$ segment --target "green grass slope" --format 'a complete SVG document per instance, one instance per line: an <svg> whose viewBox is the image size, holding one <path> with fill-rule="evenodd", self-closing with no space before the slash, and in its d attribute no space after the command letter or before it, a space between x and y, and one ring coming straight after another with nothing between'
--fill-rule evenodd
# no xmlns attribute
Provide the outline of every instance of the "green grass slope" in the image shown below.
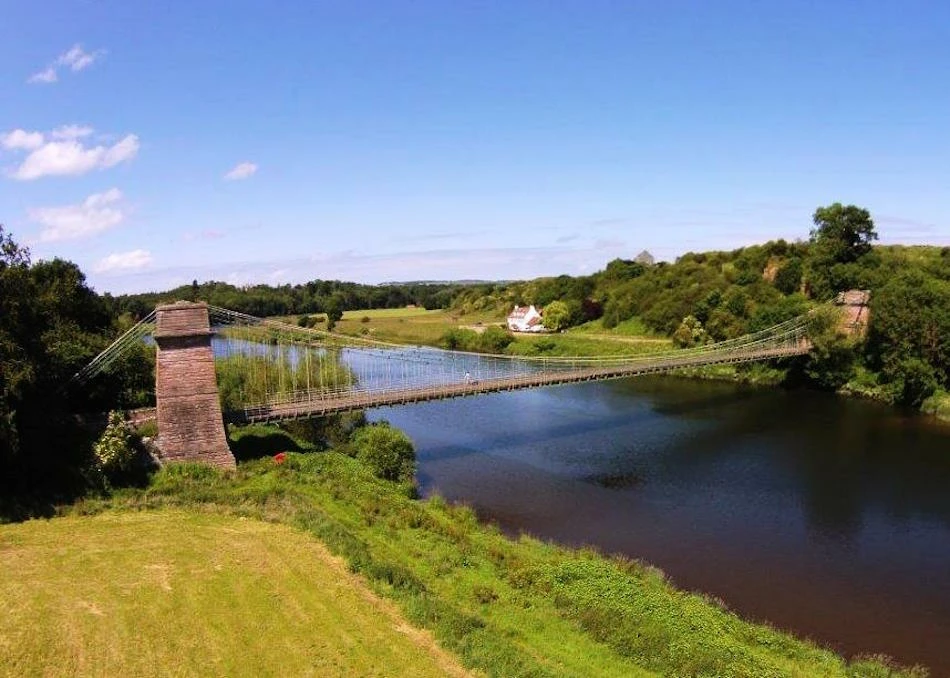
<svg viewBox="0 0 950 678"><path fill-rule="evenodd" d="M900 676L912 673L895 671L876 661L847 662L833 653L765 626L748 623L701 596L677 590L655 569L633 562L604 557L592 551L566 549L524 537L516 541L479 522L471 510L435 498L424 501L409 499L406 487L377 480L358 461L335 452L290 455L282 466L269 459L246 463L226 474L199 467L172 467L157 475L150 488L79 506L76 510L88 513L174 507L259 518L288 524L310 533L347 561L350 569L364 576L377 592L395 601L411 623L430 629L441 646L457 654L465 666L496 676ZM325 585L313 577L314 586Z"/></svg>

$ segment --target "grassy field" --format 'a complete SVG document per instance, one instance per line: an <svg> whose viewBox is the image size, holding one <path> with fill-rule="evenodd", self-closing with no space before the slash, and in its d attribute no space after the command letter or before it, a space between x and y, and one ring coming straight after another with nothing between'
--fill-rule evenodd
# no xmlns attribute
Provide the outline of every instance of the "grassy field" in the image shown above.
<svg viewBox="0 0 950 678"><path fill-rule="evenodd" d="M474 314L460 315L448 310L429 310L413 308L358 310L345 312L342 320L337 323L335 331L356 336L365 336L375 339L397 343L417 344L437 346L442 336L446 331L462 326L486 326L490 324L501 324L504 320L490 314ZM362 319L369 318L368 322Z"/></svg>
<svg viewBox="0 0 950 678"><path fill-rule="evenodd" d="M435 311L408 309L385 309L347 312L336 327L336 331L355 336L363 336L388 342L437 346L446 332L460 327L477 330L492 325L504 326L504 318L492 313L469 314L461 315L449 310ZM578 356L583 355L635 355L663 350L671 345L668 339L646 336L646 331L637 320L626 322L611 330L604 330L597 321L559 334L515 334L515 341L505 352L514 355Z"/></svg>
<svg viewBox="0 0 950 678"><path fill-rule="evenodd" d="M0 633L0 674L11 676L235 676L464 675L457 661L434 643L430 635L410 626L390 602L381 599L315 540L288 527L224 515L167 511L110 513L92 517L68 517L0 527L0 609L4 610Z"/></svg>
<svg viewBox="0 0 950 678"><path fill-rule="evenodd" d="M481 524L471 510L436 499L413 501L407 487L377 480L356 460L335 452L290 455L282 466L268 458L243 464L234 472L224 473L203 467L177 466L160 472L147 490L131 490L107 500L85 502L73 509L74 513L104 516L6 528L2 564L16 575L4 590L4 604L16 603L19 580L29 581L31 605L3 630L20 634L10 647L33 648L17 656L43 654L43 643L27 637L35 627L46 639L69 638L69 626L103 622L76 601L92 601L110 621L122 607L122 594L152 605L189 588L191 576L220 582L206 590L208 614L192 614L187 629L197 645L221 630L257 628L260 639L218 641L224 646L206 655L185 643L175 651L127 660L158 671L175 667L180 662L226 662L234 650L259 666L279 651L268 644L282 633L260 628L260 617L228 610L246 590L256 608L268 605L269 595L287 603L286 615L334 615L296 609L325 589L332 578L308 563L316 559L304 543L272 556L271 549L299 538L285 531L263 548L241 543L241 524L230 518L209 518L208 512L289 524L321 541L367 581L375 592L394 601L411 624L426 628L468 668L496 676L910 676L872 660L849 663L829 651L764 626L747 623L708 599L673 588L659 571L635 562L605 557L591 550L571 550L524 537L513 541L493 527ZM134 535L107 542L100 528L107 521L157 520L159 535L144 542L145 555L135 555ZM81 646L111 662L103 636L94 636L59 653L71 658ZM233 550L229 538L195 539L187 536L208 522L215 529L237 530ZM357 652L355 659L342 655L332 669L358 674L373 658ZM240 567L220 581L215 568L229 561L211 555L223 543ZM171 592L162 590L163 570L143 571L144 566L169 562L178 556ZM102 570L88 569L99 549L114 552L118 565ZM392 626L354 613L354 623L375 635ZM314 650L286 645L278 649L303 666ZM421 660L404 673L398 655L388 675L421 675L428 665ZM183 530L163 522L169 509L203 514L199 517L179 513ZM72 615L66 624L43 610L65 608ZM185 540L180 549L154 546L167 539ZM266 539L269 533L252 520L247 522ZM168 634L158 626L146 625L149 634ZM58 588L75 591L62 603ZM72 621L86 613L97 619ZM24 577L22 563L34 563ZM144 509L163 511L156 519ZM181 603L181 612L198 609ZM262 569L261 562L281 565ZM145 609L146 618L160 613Z"/></svg>

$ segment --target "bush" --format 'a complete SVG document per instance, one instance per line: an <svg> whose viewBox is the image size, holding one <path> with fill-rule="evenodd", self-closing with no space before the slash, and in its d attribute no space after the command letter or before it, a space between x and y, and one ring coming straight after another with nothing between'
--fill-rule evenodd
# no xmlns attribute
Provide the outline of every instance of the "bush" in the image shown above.
<svg viewBox="0 0 950 678"><path fill-rule="evenodd" d="M500 327L492 326L487 328L478 336L477 343L478 350L489 353L502 353L508 345L514 341L514 337L510 332Z"/></svg>
<svg viewBox="0 0 950 678"><path fill-rule="evenodd" d="M410 482L414 479L416 468L416 459L414 447L410 439L401 431L392 427L386 421L356 429L351 438L351 442L357 459L369 466L377 477L398 482Z"/></svg>
<svg viewBox="0 0 950 678"><path fill-rule="evenodd" d="M127 471L131 466L135 458L136 454L132 444L132 432L122 413L118 411L112 411L109 415L107 427L100 438L95 444L93 451L97 468L108 476Z"/></svg>

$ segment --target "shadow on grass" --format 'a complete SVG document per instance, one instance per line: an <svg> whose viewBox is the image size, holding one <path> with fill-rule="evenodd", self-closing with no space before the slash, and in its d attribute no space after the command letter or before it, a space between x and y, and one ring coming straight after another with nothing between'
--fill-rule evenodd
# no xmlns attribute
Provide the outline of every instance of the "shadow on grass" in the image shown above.
<svg viewBox="0 0 950 678"><path fill-rule="evenodd" d="M280 452L298 452L304 449L289 435L282 431L273 430L265 432L246 432L229 440L229 447L238 462L251 460L274 455Z"/></svg>

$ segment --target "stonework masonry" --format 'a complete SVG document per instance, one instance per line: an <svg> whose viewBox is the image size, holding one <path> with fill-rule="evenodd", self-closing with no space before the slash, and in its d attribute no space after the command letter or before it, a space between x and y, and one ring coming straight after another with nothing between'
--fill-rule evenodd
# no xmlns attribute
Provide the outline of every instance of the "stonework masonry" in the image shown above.
<svg viewBox="0 0 950 678"><path fill-rule="evenodd" d="M156 329L154 336L157 345L156 368L156 406L159 435L158 440L163 462L202 462L233 469L235 460L227 445L215 374L208 306L202 303L178 302L174 304L158 306L156 310Z"/></svg>

